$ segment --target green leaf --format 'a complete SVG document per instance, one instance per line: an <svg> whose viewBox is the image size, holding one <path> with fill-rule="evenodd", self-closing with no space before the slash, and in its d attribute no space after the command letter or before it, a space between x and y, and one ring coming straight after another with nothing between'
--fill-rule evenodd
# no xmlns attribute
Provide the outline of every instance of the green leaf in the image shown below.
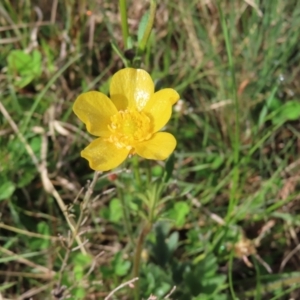
<svg viewBox="0 0 300 300"><path fill-rule="evenodd" d="M9 54L7 58L9 71L16 73L21 76L26 75L34 75L36 76L40 75L41 71L41 54L38 50L34 50L30 55L26 53L21 50L12 50Z"/></svg>
<svg viewBox="0 0 300 300"><path fill-rule="evenodd" d="M86 295L86 289L82 287L77 287L79 288L75 288L72 293L75 297L75 299L84 299L84 298Z"/></svg>
<svg viewBox="0 0 300 300"><path fill-rule="evenodd" d="M176 230L175 232L173 232L167 240L166 242L168 247L169 253L173 253L176 249L178 246L179 238L179 234Z"/></svg>
<svg viewBox="0 0 300 300"><path fill-rule="evenodd" d="M172 154L168 159L165 166L165 171L166 171L165 175L164 182L166 182L171 178L174 167L175 161L175 157L173 152Z"/></svg>
<svg viewBox="0 0 300 300"><path fill-rule="evenodd" d="M100 265L100 270L102 274L103 278L111 278L114 274L114 270L109 266L102 265L101 267Z"/></svg>
<svg viewBox="0 0 300 300"><path fill-rule="evenodd" d="M161 176L163 173L163 168L159 165L155 165L157 166L152 167L151 172L153 176L157 177L161 177Z"/></svg>
<svg viewBox="0 0 300 300"><path fill-rule="evenodd" d="M39 155L41 147L42 141L42 140L41 136L37 136L33 137L30 141L30 145L32 149L36 155Z"/></svg>
<svg viewBox="0 0 300 300"><path fill-rule="evenodd" d="M148 299L149 294L152 294L158 297L158 299L163 299L163 296L167 294L170 290L171 289L173 284L171 276L173 276L169 273L168 273L166 269L161 268L153 263L150 263L144 267L142 271L142 278L145 277L145 280L141 281L141 291L143 291L143 295L145 296L140 298L143 299Z"/></svg>
<svg viewBox="0 0 300 300"><path fill-rule="evenodd" d="M218 169L223 163L224 161L224 157L220 155L218 155L213 161L211 165L211 168L214 170Z"/></svg>
<svg viewBox="0 0 300 300"><path fill-rule="evenodd" d="M170 212L170 218L174 220L177 227L182 227L185 223L186 219L186 215L190 212L190 208L188 204L184 201L180 201L176 203L175 203L174 207Z"/></svg>
<svg viewBox="0 0 300 300"><path fill-rule="evenodd" d="M286 122L287 121L291 121L296 120L300 118L300 102L296 100L292 101L290 101L286 103L278 110L276 114L272 119L273 124L282 124Z"/></svg>
<svg viewBox="0 0 300 300"><path fill-rule="evenodd" d="M125 276L128 272L130 268L131 264L129 261L124 261L121 263L117 264L115 270L115 274L119 276Z"/></svg>
<svg viewBox="0 0 300 300"><path fill-rule="evenodd" d="M7 181L0 185L0 201L3 200L7 199L11 197L15 190L15 185L14 183L10 181Z"/></svg>
<svg viewBox="0 0 300 300"><path fill-rule="evenodd" d="M109 206L109 220L112 222L118 223L121 219L123 214L122 205L120 200L116 198L114 198L110 201Z"/></svg>
<svg viewBox="0 0 300 300"><path fill-rule="evenodd" d="M14 79L14 83L17 87L21 88L27 85L31 82L36 78L39 77L42 71L42 58L41 54L38 50L34 50L31 54L26 53L22 50L12 50L9 54L7 58L8 68L8 72L12 77Z"/></svg>
<svg viewBox="0 0 300 300"><path fill-rule="evenodd" d="M184 277L184 281L187 286L190 290L192 295L195 296L203 295L203 298L204 299L210 299L212 300L216 298L211 296L216 293L224 287L225 280L227 276L218 274L218 265L216 257L210 253L205 256L203 260L192 266L188 266L185 271ZM206 294L209 297L205 297Z"/></svg>
<svg viewBox="0 0 300 300"><path fill-rule="evenodd" d="M80 265L75 265L73 270L75 277L76 280L78 281L82 279L84 275L84 270L82 266Z"/></svg>
<svg viewBox="0 0 300 300"><path fill-rule="evenodd" d="M122 256L123 256L122 252L118 252L115 257L112 263L114 268L114 273L119 276L125 276L129 271L131 265L130 261L126 260L124 260Z"/></svg>
<svg viewBox="0 0 300 300"><path fill-rule="evenodd" d="M74 258L73 263L75 264L74 269L74 274L77 281L78 279L78 281L82 279L86 272L86 268L87 268L90 266L92 259L90 256L82 254L83 253L77 253Z"/></svg>
<svg viewBox="0 0 300 300"><path fill-rule="evenodd" d="M12 282L8 283L2 283L0 287L0 292L2 292L6 290L7 289L8 289L17 284L17 282Z"/></svg>
<svg viewBox="0 0 300 300"><path fill-rule="evenodd" d="M138 41L139 43L142 39L144 35L148 21L149 17L149 11L145 13L142 18L139 24L138 31Z"/></svg>
<svg viewBox="0 0 300 300"><path fill-rule="evenodd" d="M21 50L12 50L9 54L7 58L8 64L8 70L11 72L21 75L27 72L27 71L30 67L31 57L30 55Z"/></svg>
<svg viewBox="0 0 300 300"><path fill-rule="evenodd" d="M85 266L83 267L90 265L92 261L92 257L91 256L80 253L77 253L75 257L74 262L78 265Z"/></svg>
<svg viewBox="0 0 300 300"><path fill-rule="evenodd" d="M41 221L43 222L39 222L38 227L38 233L42 234L46 236L49 236L50 234L50 230L49 225L45 222ZM41 250L44 249L48 249L50 244L50 240L45 239L41 239L40 241L40 245L39 245Z"/></svg>
<svg viewBox="0 0 300 300"><path fill-rule="evenodd" d="M279 87L275 86L272 91L270 95L266 100L265 104L262 109L259 115L258 124L259 128L266 120L266 117L268 112L270 108L275 107L273 103L276 98L275 99L275 94L278 88Z"/></svg>
<svg viewBox="0 0 300 300"><path fill-rule="evenodd" d="M37 172L35 167L27 166L26 165L26 169L20 170L19 180L18 180L16 184L18 188L21 188L27 185L32 182L35 177Z"/></svg>

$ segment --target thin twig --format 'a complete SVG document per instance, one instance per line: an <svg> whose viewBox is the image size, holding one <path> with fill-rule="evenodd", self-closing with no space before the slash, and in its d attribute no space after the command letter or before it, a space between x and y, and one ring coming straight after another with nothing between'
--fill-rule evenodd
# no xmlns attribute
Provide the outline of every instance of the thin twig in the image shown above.
<svg viewBox="0 0 300 300"><path fill-rule="evenodd" d="M4 224L5 223L0 222L0 228L2 228L10 231L15 232L19 234L25 235L30 237L34 237L47 240L57 241L61 239L61 238L53 236L49 236L42 234L37 233L28 231Z"/></svg>
<svg viewBox="0 0 300 300"><path fill-rule="evenodd" d="M286 264L291 258L292 256L300 250L300 244L298 244L287 256L283 259L280 265L280 269L279 267L280 273L283 270Z"/></svg>
<svg viewBox="0 0 300 300"><path fill-rule="evenodd" d="M270 266L260 257L258 253L254 254L254 255L256 258L261 264L268 272L268 273L272 274L273 272Z"/></svg>
<svg viewBox="0 0 300 300"><path fill-rule="evenodd" d="M45 284L37 288L33 288L27 291L18 297L17 300L32 299L31 297L36 295L46 290L51 287L52 283L48 283L50 284Z"/></svg>
<svg viewBox="0 0 300 300"><path fill-rule="evenodd" d="M136 277L120 285L108 294L107 298L106 296L104 300L107 300L114 294L119 290L126 286L130 285L139 279L140 278Z"/></svg>
<svg viewBox="0 0 300 300"><path fill-rule="evenodd" d="M0 275L11 277L16 277L25 278L23 277L38 279L49 280L54 278L55 277L51 274L41 273L20 272L21 271L10 271L4 270L6 271L0 270Z"/></svg>
<svg viewBox="0 0 300 300"><path fill-rule="evenodd" d="M173 294L176 289L176 286L173 286L173 287L169 293L163 298L165 299L169 299L169 297Z"/></svg>
<svg viewBox="0 0 300 300"><path fill-rule="evenodd" d="M58 0L54 0L52 4L51 13L50 23L53 24L55 23L57 10L58 2Z"/></svg>
<svg viewBox="0 0 300 300"><path fill-rule="evenodd" d="M0 32L11 30L24 28L28 28L33 26L37 24L35 23L24 23L22 24L17 24L2 26L0 28ZM47 26L51 25L51 22L47 21L42 21L44 22L40 22L38 26L42 27L43 26Z"/></svg>

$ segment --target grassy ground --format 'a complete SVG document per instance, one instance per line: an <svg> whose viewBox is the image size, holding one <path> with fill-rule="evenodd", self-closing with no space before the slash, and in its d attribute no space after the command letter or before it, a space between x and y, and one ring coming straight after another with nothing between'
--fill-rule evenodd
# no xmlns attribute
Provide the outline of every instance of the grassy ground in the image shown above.
<svg viewBox="0 0 300 300"><path fill-rule="evenodd" d="M163 1L158 4L155 26L142 65L152 76L159 88L172 87L180 93L182 101L176 106L168 128L176 137L178 144L174 155L167 163L175 167L163 195L170 198L160 208L162 212L160 220L156 222L144 245L140 277L140 299L163 299L172 290L171 299L296 299L300 298L299 245L299 176L300 58L300 2L295 0L249 1ZM143 209L139 195L140 191L130 166L137 161L129 161L112 173L104 174L95 182L86 161L80 157L80 151L92 138L72 112L72 103L81 92L95 89L107 93L111 75L123 66L122 61L112 48L112 41L122 50L122 36L117 1L87 1L59 0L13 1L3 0L0 5L0 214L0 299L64 299L69 293L72 299L104 299L116 288L131 279L133 245L141 226L138 211ZM130 31L136 35L139 22L148 7L147 3L133 0L128 5ZM144 181L147 173L153 180L160 177L166 163L140 160L138 165ZM132 299L132 283L128 284L107 299ZM125 229L122 211L124 202L129 208L130 234ZM76 239L88 240L83 250L78 247L71 231L77 229ZM92 180L92 196L88 186ZM84 197L90 197L88 206Z"/></svg>

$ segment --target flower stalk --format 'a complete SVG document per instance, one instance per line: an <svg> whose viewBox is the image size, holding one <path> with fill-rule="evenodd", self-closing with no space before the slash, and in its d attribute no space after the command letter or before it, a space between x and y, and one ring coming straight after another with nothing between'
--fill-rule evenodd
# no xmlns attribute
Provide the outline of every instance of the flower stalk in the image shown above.
<svg viewBox="0 0 300 300"><path fill-rule="evenodd" d="M124 198L124 194L121 187L117 186L117 188L118 196L121 202L122 207L122 211L125 228L127 234L130 242L130 245L133 246L134 244L134 239L132 235L132 232L129 219L129 210Z"/></svg>
<svg viewBox="0 0 300 300"><path fill-rule="evenodd" d="M140 188L141 190L142 185L141 174L140 175L139 161L137 156L135 156L131 159L133 159L133 166L135 179L139 190Z"/></svg>
<svg viewBox="0 0 300 300"><path fill-rule="evenodd" d="M139 277L140 265L141 255L143 248L144 242L147 236L151 230L152 226L152 225L149 221L142 229L139 235L137 242L136 251L134 256L133 273L133 278ZM140 299L139 295L140 293L139 282L138 280L135 284L134 289L134 298L135 300L139 300Z"/></svg>

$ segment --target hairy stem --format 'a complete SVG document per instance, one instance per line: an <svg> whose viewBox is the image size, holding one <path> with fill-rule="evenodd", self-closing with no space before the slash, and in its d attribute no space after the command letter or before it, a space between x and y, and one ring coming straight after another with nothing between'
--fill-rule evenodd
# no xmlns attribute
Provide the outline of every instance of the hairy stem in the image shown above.
<svg viewBox="0 0 300 300"><path fill-rule="evenodd" d="M134 257L133 274L133 278L139 277L140 265L141 255L143 248L144 242L147 236L151 229L152 225L149 223L144 226L139 235L137 242L136 249ZM139 282L138 280L135 284L134 293L134 298L135 300L139 300L140 299L139 296L140 292L139 287Z"/></svg>

